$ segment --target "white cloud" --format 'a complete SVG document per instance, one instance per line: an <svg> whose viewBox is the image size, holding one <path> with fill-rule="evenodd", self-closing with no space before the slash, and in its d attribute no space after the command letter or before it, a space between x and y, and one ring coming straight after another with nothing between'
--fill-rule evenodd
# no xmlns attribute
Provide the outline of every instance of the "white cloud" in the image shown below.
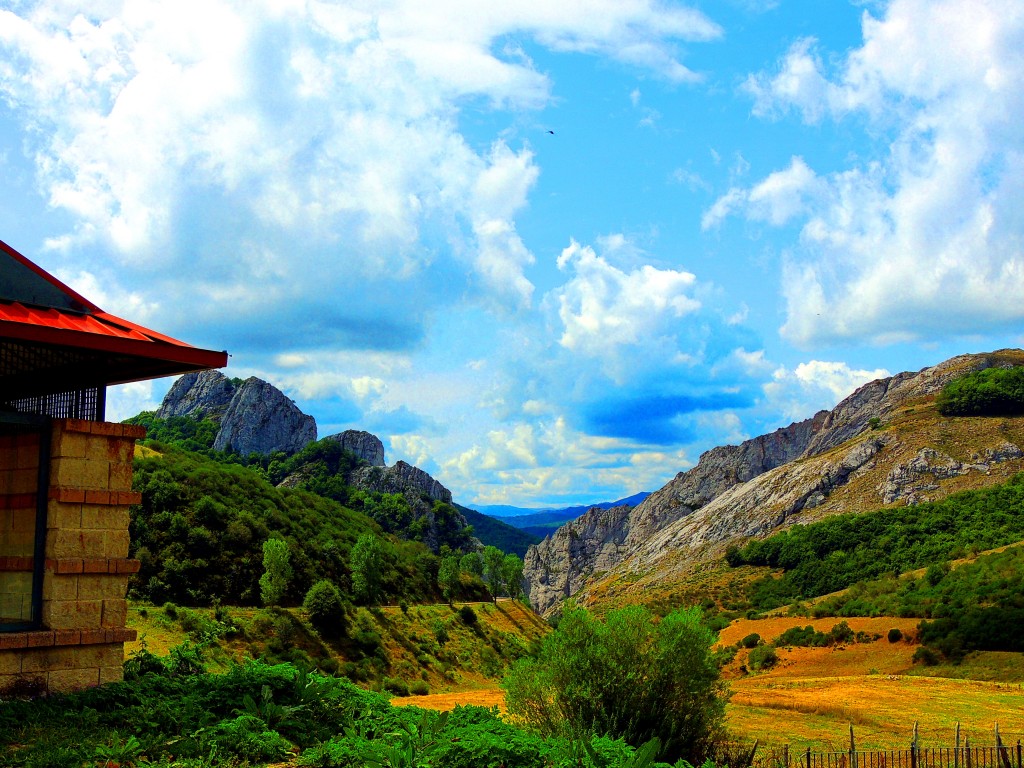
<svg viewBox="0 0 1024 768"><path fill-rule="evenodd" d="M469 0L314 3L187 1L173 6L153 0L21 5L0 12L0 94L27 129L40 185L52 206L72 215L74 230L49 242L92 273L102 258L146 284L158 324L226 327L245 314L247 326L228 334L228 342L262 348L274 339L285 352L295 341L278 329L344 347L416 344L430 306L469 299L510 312L530 307L534 287L525 272L534 261L515 224L539 173L531 151L498 143L482 151L466 143L458 127L459 108L468 100L488 102L498 109L530 109L549 103L551 83L512 40L519 36L553 50L606 57L674 82L697 78L679 60L678 43L716 39L722 31L698 11L642 0L553 4L538 0L483 8ZM364 308L372 301L382 316L367 323Z"/></svg>
<svg viewBox="0 0 1024 768"><path fill-rule="evenodd" d="M763 387L768 404L779 411L791 422L808 418L820 409L830 409L861 386L876 379L888 377L892 374L886 369L853 369L845 362L813 360L798 364L792 371L783 366L775 370L770 381Z"/></svg>
<svg viewBox="0 0 1024 768"><path fill-rule="evenodd" d="M597 254L592 248L573 241L558 257L559 268L573 275L553 296L563 328L560 345L592 355L604 355L621 346L645 343L653 338L676 335L680 319L698 310L702 304L691 295L697 279L691 272L658 269L648 264L627 272L619 269Z"/></svg>
<svg viewBox="0 0 1024 768"><path fill-rule="evenodd" d="M740 210L751 220L766 222L774 226L782 226L806 212L809 200L814 196L820 186L815 174L801 157L793 157L788 168L773 173L748 190L735 187L719 198L702 217L702 230L717 227L724 219Z"/></svg>
<svg viewBox="0 0 1024 768"><path fill-rule="evenodd" d="M800 247L785 264L783 290L789 312L781 333L800 344L861 338L883 343L955 333L983 332L1024 320L1024 221L1018 206L1024 191L1024 136L1018 128L1024 111L1024 56L1024 7L1013 0L963 1L893 0L879 18L863 15L864 43L830 74L808 40L795 45L776 76L763 75L748 81L758 114L773 114L793 107L808 121L857 115L866 117L875 150L843 171L818 175L800 161L749 189L731 189L704 216L705 227L715 226L726 216L737 213L778 226L797 219L802 225ZM787 174L792 186L765 186Z"/></svg>

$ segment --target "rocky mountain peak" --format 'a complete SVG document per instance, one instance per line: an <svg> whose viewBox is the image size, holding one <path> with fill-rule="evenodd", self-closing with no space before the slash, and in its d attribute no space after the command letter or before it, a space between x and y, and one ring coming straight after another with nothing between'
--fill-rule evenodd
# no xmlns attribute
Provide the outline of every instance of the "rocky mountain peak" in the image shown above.
<svg viewBox="0 0 1024 768"><path fill-rule="evenodd" d="M335 441L346 451L367 462L370 466L385 467L385 453L383 444L378 437L366 431L354 430L347 430L343 432L328 436L324 439Z"/></svg>
<svg viewBox="0 0 1024 768"><path fill-rule="evenodd" d="M238 387L221 419L221 427L214 442L214 449L220 451L233 451L242 455L253 453L267 454L276 451L283 451L290 454L295 453L317 438L317 429L313 417L303 413L290 399L274 386L256 377L249 377Z"/></svg>
<svg viewBox="0 0 1024 768"><path fill-rule="evenodd" d="M156 414L157 418L165 419L176 416L186 416L198 419L207 418L219 420L223 415L235 393L235 384L218 370L205 370L186 374L176 380L164 398Z"/></svg>

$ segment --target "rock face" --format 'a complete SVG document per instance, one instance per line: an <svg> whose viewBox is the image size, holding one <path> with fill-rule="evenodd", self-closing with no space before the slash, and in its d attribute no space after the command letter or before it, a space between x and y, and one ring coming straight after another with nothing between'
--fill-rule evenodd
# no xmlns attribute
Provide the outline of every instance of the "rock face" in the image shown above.
<svg viewBox="0 0 1024 768"><path fill-rule="evenodd" d="M529 548L524 559L524 573L532 574L527 580L529 600L535 609L543 613L578 592L593 573L609 570L621 560L626 551L625 544L631 507L621 506L608 509L593 508L577 519L562 526L540 544Z"/></svg>
<svg viewBox="0 0 1024 768"><path fill-rule="evenodd" d="M235 385L219 371L207 370L202 372L185 374L176 380L164 398L156 414L157 418L165 419L176 416L186 416L198 419L207 418L220 419L235 393Z"/></svg>
<svg viewBox="0 0 1024 768"><path fill-rule="evenodd" d="M261 379L251 377L238 386L218 371L185 374L175 381L155 414L160 418L179 416L212 420L221 425L212 447L219 451L231 450L243 455L284 451L292 455L317 438L314 418L306 415L278 389Z"/></svg>
<svg viewBox="0 0 1024 768"><path fill-rule="evenodd" d="M332 440L339 443L343 450L350 452L374 467L385 467L384 447L380 439L369 432L354 430L347 430L341 433L329 436L323 439Z"/></svg>
<svg viewBox="0 0 1024 768"><path fill-rule="evenodd" d="M269 383L255 377L250 377L241 384L234 394L221 420L221 426L214 443L214 449L220 451L230 450L243 455L254 453L266 454L276 451L284 451L290 454L296 453L317 437L315 419L305 414L279 390Z"/></svg>
<svg viewBox="0 0 1024 768"><path fill-rule="evenodd" d="M592 509L528 551L523 566L530 603L541 613L551 613L564 598L586 591L591 579L602 572L646 574L652 581L723 548L725 542L740 536L763 536L794 518L846 511L845 502L833 501L833 493L854 483L860 491L857 503L878 505L902 499L914 504L941 479L988 472L1001 463L1018 464L1024 452L1005 439L983 448L961 461L928 446L910 445L892 433L872 430L873 419L886 423L899 409L939 391L948 381L970 372L997 365L1024 364L1024 352L1005 350L987 355L963 355L915 373L907 373L867 383L831 410L735 446L718 447L703 454L695 468L680 474L633 509L606 516ZM870 499L859 484L880 472L887 473L870 484Z"/></svg>
<svg viewBox="0 0 1024 768"><path fill-rule="evenodd" d="M357 468L349 477L350 484L365 490L382 493L400 493L417 496L424 494L432 500L452 504L452 493L426 472L403 461L398 461L394 466L381 469L381 465Z"/></svg>

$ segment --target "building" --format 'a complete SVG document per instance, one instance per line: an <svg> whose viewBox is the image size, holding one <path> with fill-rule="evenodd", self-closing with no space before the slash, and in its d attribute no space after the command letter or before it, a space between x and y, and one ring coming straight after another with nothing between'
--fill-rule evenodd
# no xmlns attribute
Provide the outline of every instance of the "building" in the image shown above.
<svg viewBox="0 0 1024 768"><path fill-rule="evenodd" d="M129 507L141 500L132 490L132 463L135 439L145 436L143 429L104 421L106 386L226 366L228 353L199 349L107 313L0 241L0 691L70 691L121 679L124 643L135 639L135 632L125 629L127 581L139 568L139 561L129 559Z"/></svg>

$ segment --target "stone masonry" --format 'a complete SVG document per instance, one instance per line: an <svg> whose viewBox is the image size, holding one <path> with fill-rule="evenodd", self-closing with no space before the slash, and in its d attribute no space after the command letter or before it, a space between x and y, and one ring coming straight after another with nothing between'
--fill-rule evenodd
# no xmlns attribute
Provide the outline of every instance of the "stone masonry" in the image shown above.
<svg viewBox="0 0 1024 768"><path fill-rule="evenodd" d="M45 553L40 630L0 633L0 692L14 688L66 692L122 679L123 643L135 640L135 630L126 630L126 591L129 576L139 570L139 561L129 559L129 505L140 503L140 494L131 491L134 442L145 434L142 427L71 419L53 420L50 457ZM22 467L10 464L17 461L16 451L0 452L0 474L17 479ZM7 557L0 551L0 570L24 570L25 553ZM20 492L11 486L4 491L10 495ZM34 522L23 516L30 529L34 530Z"/></svg>

